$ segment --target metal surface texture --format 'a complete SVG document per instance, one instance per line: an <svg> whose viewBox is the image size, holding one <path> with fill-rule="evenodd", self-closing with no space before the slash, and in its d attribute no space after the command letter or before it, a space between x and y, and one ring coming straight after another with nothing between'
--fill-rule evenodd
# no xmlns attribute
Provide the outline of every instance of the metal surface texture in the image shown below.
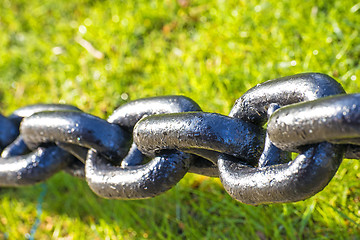
<svg viewBox="0 0 360 240"><path fill-rule="evenodd" d="M284 150L293 150L300 146L326 141L336 143L360 145L360 94L351 94L347 95L341 95L328 97L313 101L306 102L294 105L290 107L285 107L273 114L269 120L267 129L271 140L278 147Z"/></svg>
<svg viewBox="0 0 360 240"><path fill-rule="evenodd" d="M329 76L318 73L307 73L303 74L298 74L264 82L250 89L237 100L229 115L233 117L242 119L257 124L264 124L266 121L267 110L271 103L275 103L281 106L305 101L309 101L328 96L340 94L344 94L345 92L341 85Z"/></svg>
<svg viewBox="0 0 360 240"><path fill-rule="evenodd" d="M318 73L304 73L268 81L258 85L245 92L236 102L228 116L215 113L205 113L192 99L182 96L169 96L146 98L129 102L119 107L105 120L84 112L74 106L58 104L43 104L26 106L17 110L7 117L0 115L0 187L16 187L34 184L44 181L60 170L86 181L91 189L98 195L105 198L126 199L140 199L154 197L169 190L182 179L187 172L195 173L212 177L219 177L226 191L235 199L243 203L255 205L261 204L294 202L306 199L321 191L330 182L344 158L360 159L360 94L346 94L341 85L329 76ZM290 152L298 152L297 158L292 159Z"/></svg>
<svg viewBox="0 0 360 240"><path fill-rule="evenodd" d="M64 169L68 163L72 161L72 156L65 151L55 146L50 146L52 147L44 148L40 147L30 154L19 156L7 158L0 158L0 177L1 181L0 186L20 186L34 184L45 180L60 170Z"/></svg>
<svg viewBox="0 0 360 240"><path fill-rule="evenodd" d="M210 150L214 152L226 153L244 159L251 164L255 164L261 155L264 138L264 132L253 124L218 114L212 113L193 113L189 113L158 115L146 118L137 123L133 133L135 142L141 151L148 155L154 155L158 152L165 149L175 149L186 152L194 153L197 149Z"/></svg>

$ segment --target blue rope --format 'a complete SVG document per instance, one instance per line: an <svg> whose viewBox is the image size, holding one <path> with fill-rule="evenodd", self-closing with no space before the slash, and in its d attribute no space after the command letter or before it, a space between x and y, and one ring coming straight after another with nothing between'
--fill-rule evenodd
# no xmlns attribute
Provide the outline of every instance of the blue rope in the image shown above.
<svg viewBox="0 0 360 240"><path fill-rule="evenodd" d="M36 210L36 217L35 222L32 227L29 233L25 235L26 239L33 240L34 240L34 236L40 224L40 218L42 214L42 206L44 198L47 192L47 185L44 183L42 183L41 186L42 190L38 198L38 200Z"/></svg>

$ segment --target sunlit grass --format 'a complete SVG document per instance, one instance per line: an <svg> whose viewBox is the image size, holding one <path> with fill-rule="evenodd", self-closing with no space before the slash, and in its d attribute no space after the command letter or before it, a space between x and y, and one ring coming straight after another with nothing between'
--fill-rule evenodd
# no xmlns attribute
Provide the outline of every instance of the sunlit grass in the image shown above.
<svg viewBox="0 0 360 240"><path fill-rule="evenodd" d="M206 111L228 114L235 100L250 87L269 79L310 71L325 73L339 81L348 92L360 92L360 4L354 1L186 1L110 1L81 0L77 1L3 0L0 6L0 99L1 113L9 114L18 107L39 102L57 102L73 104L87 112L105 118L119 105L138 98L170 94L181 94L192 98ZM189 174L171 191L153 199L133 201L102 200L91 192L85 182L60 173L46 182L47 189L43 204L39 227L34 235L38 239L62 238L73 239L176 239L225 239L310 238L353 239L360 238L360 163L356 160L344 160L337 174L324 191L306 201L292 204L260 206L254 207L238 203L226 194L219 180ZM23 239L36 221L38 198L42 191L42 185L15 189L0 189L0 238Z"/></svg>

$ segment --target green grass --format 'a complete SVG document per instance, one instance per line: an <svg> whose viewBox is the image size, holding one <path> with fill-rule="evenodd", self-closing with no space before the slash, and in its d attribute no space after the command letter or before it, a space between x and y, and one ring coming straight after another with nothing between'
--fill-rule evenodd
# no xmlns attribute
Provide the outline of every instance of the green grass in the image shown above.
<svg viewBox="0 0 360 240"><path fill-rule="evenodd" d="M19 107L38 102L73 104L87 112L105 118L118 106L128 101L145 97L172 94L181 94L192 98L206 111L228 114L235 100L250 87L269 79L310 71L325 73L337 79L349 93L360 92L360 2L339 0L321 1L226 1L222 0L176 1L121 1L109 0L49 1L2 0L0 7L0 99L1 113L8 114ZM48 189L43 201L39 227L34 235L38 239L228 239L283 239L356 239L360 238L360 161L345 159L336 175L324 191L305 201L291 204L278 204L254 207L237 202L226 194L219 180L189 174L174 188L165 194L149 200L125 201L101 199L91 192L84 181L59 173L42 185L13 189L0 189L0 238L23 239L30 231L36 220L38 199L44 186ZM90 54L80 43L88 41L98 52Z"/></svg>

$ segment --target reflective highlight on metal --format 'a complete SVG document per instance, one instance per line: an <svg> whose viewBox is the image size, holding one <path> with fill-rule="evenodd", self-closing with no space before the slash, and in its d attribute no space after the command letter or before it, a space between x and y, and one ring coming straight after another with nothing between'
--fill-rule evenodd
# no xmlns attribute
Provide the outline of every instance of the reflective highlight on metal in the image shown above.
<svg viewBox="0 0 360 240"><path fill-rule="evenodd" d="M83 147L96 149L97 151L110 160L115 161L124 157L128 148L128 140L126 132L119 127L95 116L81 112L65 111L61 111L57 112L43 112L37 113L23 120L20 127L20 131L26 144L32 149L34 149L44 143L57 142L61 142L75 144Z"/></svg>
<svg viewBox="0 0 360 240"><path fill-rule="evenodd" d="M22 136L20 134L15 140L2 151L1 156L3 158L7 158L15 156L24 155L28 153L30 153L30 151L26 144L25 143Z"/></svg>
<svg viewBox="0 0 360 240"><path fill-rule="evenodd" d="M140 119L146 116L154 115L158 114L175 113L197 111L201 111L201 108L192 99L182 96L163 96L161 97L154 97L142 99L135 100L117 108L111 116L109 116L108 121L119 125L124 128L131 130Z"/></svg>
<svg viewBox="0 0 360 240"><path fill-rule="evenodd" d="M341 144L349 144L360 145L360 94L350 94L348 95L341 95L328 97L312 101L297 104L281 108L273 114L269 120L267 129L271 140L276 146L284 150L293 150L300 146L326 141Z"/></svg>
<svg viewBox="0 0 360 240"><path fill-rule="evenodd" d="M121 165L123 167L140 165L141 164L145 161L146 157L146 156L142 154L135 143L132 143L132 144L128 153L126 157L122 160Z"/></svg>
<svg viewBox="0 0 360 240"><path fill-rule="evenodd" d="M305 185L294 185L291 187L298 187L303 189L297 200L295 196L287 194L282 195L284 192L279 185L283 185L287 186L290 193L298 191L296 188L291 189L289 183L280 181L288 174L299 177L291 180L295 181L302 180L301 174L307 177L312 177L304 172L299 172L301 167L304 168L313 157L302 157L298 156L294 161L287 163L290 157L289 153L281 151L275 143L271 139L268 126L265 143L264 151L258 162L258 168L252 171L248 169L239 171L245 176L248 170L255 177L248 181L250 177L241 178L241 183L233 181L233 175L240 177L233 170L242 168L229 162L229 158L223 155L219 157L219 168L220 178L227 192L239 201L255 205L270 202L284 202L301 200L311 196L322 189L326 185L315 188L308 187ZM331 78L326 75L315 73L304 73L265 82L256 86L249 90L241 97L236 102L229 115L230 116L246 120L261 126L267 121L267 117L273 114L279 107L291 104L289 107L299 102L308 101L336 94L341 94L345 93L341 85ZM244 198L241 192L246 191L249 198ZM322 174L322 169L318 170L314 174L318 175ZM259 191L261 196L250 198L249 195L256 196ZM264 192L262 188L266 188L269 192ZM233 159L234 163L240 160ZM299 158L305 161L295 160ZM293 169L288 167L293 165ZM294 166L299 168L294 170ZM272 172L268 176L268 171ZM229 166L234 167L230 170ZM324 149L318 149L320 152ZM301 164L299 166L293 163Z"/></svg>
<svg viewBox="0 0 360 240"><path fill-rule="evenodd" d="M70 154L66 152L55 146L47 148L39 148L34 152L27 155L13 157L5 159L0 157L0 187L12 187L35 184L44 181L60 170L64 169L73 158Z"/></svg>
<svg viewBox="0 0 360 240"><path fill-rule="evenodd" d="M260 125L263 125L266 121L267 109L272 102L283 106L304 101L308 101L332 95L340 94L344 94L345 92L341 85L329 76L318 73L304 73L272 80L259 84L248 91L237 100L229 115L229 116L234 117Z"/></svg>
<svg viewBox="0 0 360 240"><path fill-rule="evenodd" d="M144 117L159 114L179 113L184 112L201 111L201 108L193 100L189 98L184 96L179 96L172 95L168 96L154 97L144 99L140 99L130 102L119 107L115 110L113 114L109 116L108 120L110 123L114 123L131 132L138 121ZM146 156L142 154L135 143L132 143L131 147L127 155L121 162L122 167L138 165L145 161ZM192 170L196 172L196 168Z"/></svg>
<svg viewBox="0 0 360 240"><path fill-rule="evenodd" d="M90 150L86 164L86 180L92 190L98 195L106 198L127 199L140 199L154 197L168 190L181 180L188 170L190 165L190 155L188 154L176 151L164 152L150 161L150 162L144 165L136 166L130 166L123 168L115 166L111 166L101 157L94 151Z"/></svg>
<svg viewBox="0 0 360 240"><path fill-rule="evenodd" d="M234 198L239 201L247 204L256 205L270 203L282 203L299 201L309 198L323 189L333 177L342 161L343 147L334 145L327 143L322 143L316 146L308 148L295 159L287 164L282 164L257 168L249 167L237 162L225 155L219 158L218 162L221 181L227 192Z"/></svg>
<svg viewBox="0 0 360 240"><path fill-rule="evenodd" d="M139 147L140 151L152 157L157 152L166 149L175 149L186 152L190 152L194 149L210 150L223 153L242 158L250 164L255 164L260 156L263 149L264 133L255 125L243 121L218 114L212 113L195 112L190 113L156 115L145 118L138 122L134 129L133 137L135 142Z"/></svg>
<svg viewBox="0 0 360 240"><path fill-rule="evenodd" d="M62 169L67 168L69 173L75 175L74 171L79 171L79 166L75 169L69 169L76 164L69 164L77 160L66 152L50 144L48 148L39 148L31 154L31 151L25 143L22 135L20 135L2 151L0 162L0 167L3 171L3 173L0 177L0 186L19 186L32 184L43 181ZM42 111L57 111L61 110L80 111L79 109L71 105L57 104L37 104L21 108L17 110L8 117L6 121L11 122L10 126L3 123L1 126L6 127L8 133L9 132L16 133L16 137L19 133L19 126L23 118ZM7 136L4 134L0 134L0 136ZM82 167L82 172L84 172L84 167Z"/></svg>
<svg viewBox="0 0 360 240"><path fill-rule="evenodd" d="M286 163L290 161L291 159L291 153L289 152L283 151L275 146L271 140L270 140L268 132L267 131L264 146L264 150L258 161L258 167L260 168L262 167L274 165ZM281 107L277 104L272 103L274 104L270 104L268 111L268 117L272 115L273 114L275 110L279 109Z"/></svg>
<svg viewBox="0 0 360 240"><path fill-rule="evenodd" d="M141 165L147 157L139 151L137 143L133 143L127 155L121 162L121 167L113 166L100 156L93 151L89 152L88 158L86 162L86 179L91 189L100 196L108 198L119 198L123 199L134 198L146 198L155 196L166 191L176 184L185 174L189 169L192 156L181 152L174 151L149 155L148 157L153 159L146 164ZM170 113L194 111L201 111L200 107L193 101L187 97L179 96L164 96L137 100L118 108L108 119L109 122L117 124L125 129L131 131L136 123L145 116L163 113ZM193 172L198 170L195 166ZM210 174L214 174L212 170Z"/></svg>
<svg viewBox="0 0 360 240"><path fill-rule="evenodd" d="M32 105L29 105L18 109L11 114L8 118L13 122L19 125L23 118L29 117L32 115L36 113L48 111L81 111L81 110L74 106L65 104L36 104Z"/></svg>
<svg viewBox="0 0 360 240"><path fill-rule="evenodd" d="M166 96L135 100L117 108L107 121L83 112L76 107L70 105L52 104L31 105L17 110L8 117L0 115L0 147L2 151L0 161L0 187L15 187L38 183L45 180L60 170L79 178L85 179L92 190L101 197L121 199L138 199L154 197L172 188L188 172L214 177L220 177L226 191L237 200L251 205L300 201L310 197L323 189L334 176L344 156L348 158L360 159L360 94L346 94L340 84L327 75L316 73L305 73L273 80L255 86L238 99L228 116L212 113L204 113L194 101L184 96ZM290 159L290 151L295 151L300 154L294 159ZM263 126L269 118L266 130Z"/></svg>

